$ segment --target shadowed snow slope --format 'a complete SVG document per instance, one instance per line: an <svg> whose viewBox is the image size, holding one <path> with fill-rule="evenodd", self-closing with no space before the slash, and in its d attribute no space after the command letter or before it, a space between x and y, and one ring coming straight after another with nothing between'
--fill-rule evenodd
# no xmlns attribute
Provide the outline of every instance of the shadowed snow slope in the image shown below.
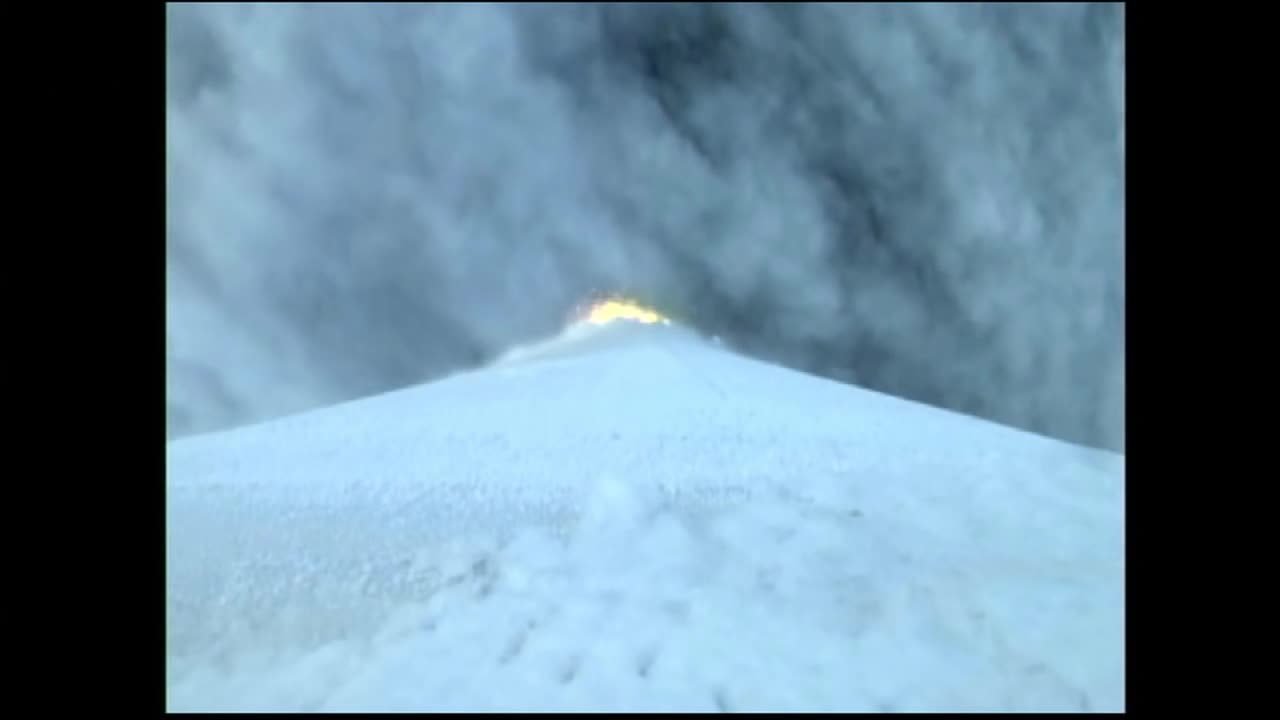
<svg viewBox="0 0 1280 720"><path fill-rule="evenodd" d="M621 324L575 333L481 371L239 430L178 440L168 445L168 703L171 710L834 710L1120 710L1124 708L1123 458L744 359L676 327Z"/></svg>

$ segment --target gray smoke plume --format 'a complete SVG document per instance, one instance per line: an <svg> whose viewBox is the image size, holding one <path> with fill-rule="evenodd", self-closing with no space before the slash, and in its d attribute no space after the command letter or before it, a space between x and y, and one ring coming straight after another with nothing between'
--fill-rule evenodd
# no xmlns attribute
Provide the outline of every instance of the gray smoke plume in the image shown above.
<svg viewBox="0 0 1280 720"><path fill-rule="evenodd" d="M573 305L597 289L632 293L754 356L1085 444L1124 448L1124 10L1120 4L647 4L169 5L168 31L168 399L170 436L226 427L412 384L485 362L508 347L554 333Z"/></svg>

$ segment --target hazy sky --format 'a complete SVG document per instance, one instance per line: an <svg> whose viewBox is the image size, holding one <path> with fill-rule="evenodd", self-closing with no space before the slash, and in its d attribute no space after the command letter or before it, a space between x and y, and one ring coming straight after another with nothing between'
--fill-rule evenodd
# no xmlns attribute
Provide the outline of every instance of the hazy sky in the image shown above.
<svg viewBox="0 0 1280 720"><path fill-rule="evenodd" d="M510 346L553 333L574 304L593 290L621 290L649 300L756 356L1090 445L1124 448L1123 6L1114 4L458 5L168 5L168 377L170 435L220 428L400 387L484 362Z"/></svg>

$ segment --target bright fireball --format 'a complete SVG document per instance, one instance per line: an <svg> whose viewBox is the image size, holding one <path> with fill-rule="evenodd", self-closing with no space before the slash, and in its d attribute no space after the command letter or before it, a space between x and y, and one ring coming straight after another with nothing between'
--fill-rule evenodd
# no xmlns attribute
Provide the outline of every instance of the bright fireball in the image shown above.
<svg viewBox="0 0 1280 720"><path fill-rule="evenodd" d="M592 324L602 325L619 320L626 320L648 324L660 323L669 324L670 320L657 312L627 300L616 298L611 298L596 303L588 311L585 319Z"/></svg>

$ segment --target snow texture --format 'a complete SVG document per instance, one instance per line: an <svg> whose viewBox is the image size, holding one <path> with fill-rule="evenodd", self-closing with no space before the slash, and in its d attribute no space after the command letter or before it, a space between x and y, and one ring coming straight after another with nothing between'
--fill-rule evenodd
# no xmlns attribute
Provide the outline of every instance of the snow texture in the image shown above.
<svg viewBox="0 0 1280 720"><path fill-rule="evenodd" d="M481 371L234 431L182 439L168 445L168 707L174 711L1119 711L1124 709L1124 458L748 360L679 328L625 323L573 332Z"/></svg>

